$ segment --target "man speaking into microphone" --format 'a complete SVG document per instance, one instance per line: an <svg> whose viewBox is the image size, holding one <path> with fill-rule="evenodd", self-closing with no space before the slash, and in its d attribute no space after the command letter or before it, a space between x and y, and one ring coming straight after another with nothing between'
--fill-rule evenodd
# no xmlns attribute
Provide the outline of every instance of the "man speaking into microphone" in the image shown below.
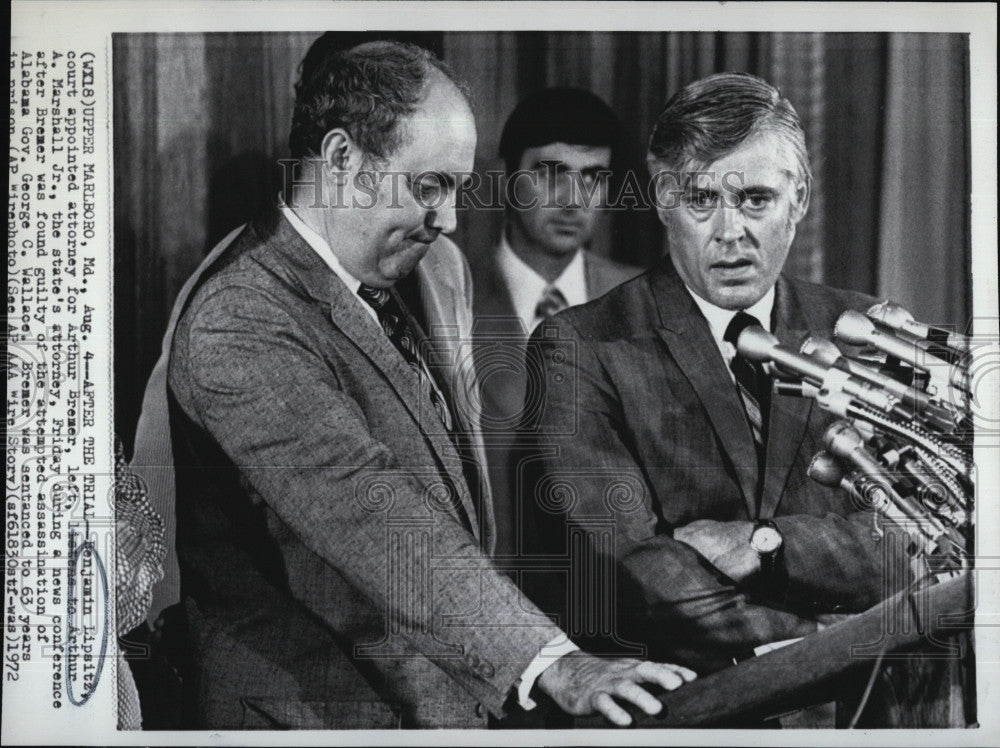
<svg viewBox="0 0 1000 748"><path fill-rule="evenodd" d="M822 614L864 611L906 581L904 550L875 524L872 508L853 504L847 493L810 481L806 470L833 418L809 399L772 395L772 382L759 363L739 355L734 345L741 331L758 324L795 350L807 335L830 337L837 317L846 309L867 310L875 299L790 278L782 273L798 224L809 207L811 172L803 130L795 110L774 86L750 74L722 73L693 82L670 99L654 126L647 157L659 217L666 230L668 253L655 268L593 302L561 313L535 331L531 347L538 352L545 397L524 437L541 448L521 492L525 515L535 521L535 551L556 556L574 553L581 535L590 539L591 572L576 570L592 600L586 614L603 611L605 626L574 622L574 596L566 596L569 629L585 629L594 648L645 646L651 658L671 658L703 672L725 667L767 645L813 633ZM553 589L526 578L526 590Z"/></svg>

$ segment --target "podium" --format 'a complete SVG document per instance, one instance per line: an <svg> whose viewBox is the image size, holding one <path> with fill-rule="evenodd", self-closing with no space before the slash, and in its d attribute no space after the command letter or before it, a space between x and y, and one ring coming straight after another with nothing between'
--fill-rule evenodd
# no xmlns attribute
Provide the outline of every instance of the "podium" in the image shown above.
<svg viewBox="0 0 1000 748"><path fill-rule="evenodd" d="M955 663L963 656L957 640L969 637L973 621L974 599L974 572L967 572L890 598L872 608L792 644L699 679L660 696L664 708L654 717L630 708L635 727L650 728L685 727L725 727L749 720L760 720L800 708L841 698L847 693L859 696L866 676L880 659L882 663L928 662ZM574 727L611 727L602 716L576 719Z"/></svg>

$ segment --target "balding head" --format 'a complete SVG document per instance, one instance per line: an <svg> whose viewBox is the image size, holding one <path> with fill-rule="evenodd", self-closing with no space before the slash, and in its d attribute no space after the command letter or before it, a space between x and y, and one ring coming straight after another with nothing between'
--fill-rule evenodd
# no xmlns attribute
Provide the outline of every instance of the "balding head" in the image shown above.
<svg viewBox="0 0 1000 748"><path fill-rule="evenodd" d="M388 41L367 42L348 50L334 52L304 72L296 87L296 99L289 142L292 157L319 156L325 134L338 127L347 132L372 162L383 162L399 149L405 135L402 121L416 113L429 96L458 98L468 110L465 88L448 66L427 50L417 46Z"/></svg>

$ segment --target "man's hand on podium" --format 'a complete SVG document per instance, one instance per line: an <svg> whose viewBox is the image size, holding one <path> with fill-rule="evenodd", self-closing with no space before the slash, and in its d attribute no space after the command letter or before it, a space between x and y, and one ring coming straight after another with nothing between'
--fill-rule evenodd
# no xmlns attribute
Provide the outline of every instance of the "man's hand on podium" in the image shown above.
<svg viewBox="0 0 1000 748"><path fill-rule="evenodd" d="M695 673L678 665L624 658L615 659L601 658L579 651L562 656L539 676L537 685L551 697L561 709L573 716L581 716L598 712L618 726L628 726L633 720L626 711L615 702L615 697L634 704L650 715L656 715L662 708L661 702L639 684L644 683L654 684L667 690L673 690L697 677Z"/></svg>

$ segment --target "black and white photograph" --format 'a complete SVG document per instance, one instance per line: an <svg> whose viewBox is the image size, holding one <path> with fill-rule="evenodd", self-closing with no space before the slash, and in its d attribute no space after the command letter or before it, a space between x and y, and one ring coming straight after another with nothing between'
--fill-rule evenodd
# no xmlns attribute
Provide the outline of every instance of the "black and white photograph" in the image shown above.
<svg viewBox="0 0 1000 748"><path fill-rule="evenodd" d="M871 21L872 4L841 4L865 19L852 27L819 4L755 5L772 13L740 28L715 4L455 3L354 3L355 14L280 15L270 3L215 3L179 22L159 3L154 19L102 17L90 48L70 35L12 37L9 243L7 617L4 743L51 742L90 712L106 727L75 742L268 744L304 741L421 743L430 740L539 744L687 741L752 744L792 730L793 742L989 745L996 736L990 701L996 675L995 564L998 362L996 254L995 35L967 29L970 18L995 28L995 5L962 5L954 23ZM60 731L19 727L34 694ZM228 7L246 9L256 21L220 21Z"/></svg>

